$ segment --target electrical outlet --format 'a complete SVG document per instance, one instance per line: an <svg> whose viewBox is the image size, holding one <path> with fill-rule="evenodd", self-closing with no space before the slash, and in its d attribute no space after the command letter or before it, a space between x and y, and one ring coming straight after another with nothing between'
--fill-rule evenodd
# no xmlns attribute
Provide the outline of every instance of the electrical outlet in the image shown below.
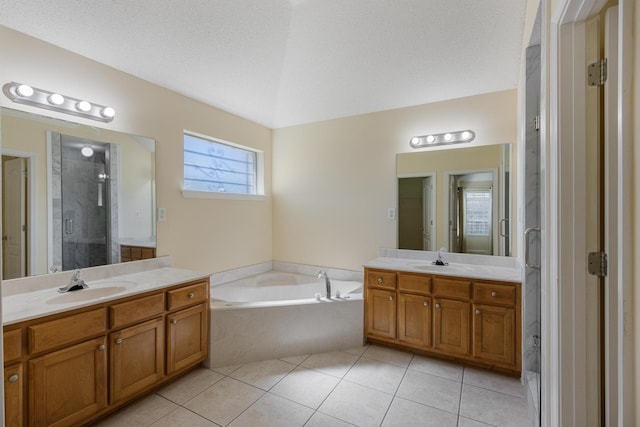
<svg viewBox="0 0 640 427"><path fill-rule="evenodd" d="M165 221L166 219L166 208L158 208L157 217L158 217L158 221Z"/></svg>
<svg viewBox="0 0 640 427"><path fill-rule="evenodd" d="M387 213L387 218L390 220L395 220L396 218L396 209L394 208L388 208Z"/></svg>

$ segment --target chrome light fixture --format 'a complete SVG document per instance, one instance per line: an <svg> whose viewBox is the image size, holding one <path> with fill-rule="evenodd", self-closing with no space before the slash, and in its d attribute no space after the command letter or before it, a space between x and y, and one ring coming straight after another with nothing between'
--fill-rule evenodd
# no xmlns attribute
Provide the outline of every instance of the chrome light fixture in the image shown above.
<svg viewBox="0 0 640 427"><path fill-rule="evenodd" d="M10 99L15 102L56 111L103 122L109 122L113 120L115 116L115 110L111 107L101 105L83 100L36 88L23 84L15 82L10 82L3 85L3 93Z"/></svg>
<svg viewBox="0 0 640 427"><path fill-rule="evenodd" d="M433 134L411 137L410 144L412 148L421 148L438 145L444 145L470 142L474 140L476 135L473 131L469 130L462 130L464 131L449 132L437 134Z"/></svg>

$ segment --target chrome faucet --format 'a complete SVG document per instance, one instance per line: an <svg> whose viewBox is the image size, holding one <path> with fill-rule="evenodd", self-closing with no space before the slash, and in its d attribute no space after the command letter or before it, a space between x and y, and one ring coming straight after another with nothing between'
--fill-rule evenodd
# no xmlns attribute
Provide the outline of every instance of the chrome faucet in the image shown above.
<svg viewBox="0 0 640 427"><path fill-rule="evenodd" d="M64 287L59 288L58 291L60 293L64 293L88 288L88 285L80 278L81 270L77 268L74 272L68 285Z"/></svg>
<svg viewBox="0 0 640 427"><path fill-rule="evenodd" d="M446 252L446 248L443 247L439 249L437 253L437 259L431 264L438 265L444 266L449 264L448 263L444 261L443 256L444 258L444 253Z"/></svg>
<svg viewBox="0 0 640 427"><path fill-rule="evenodd" d="M326 297L327 299L331 299L331 285L330 280L327 274L324 270L322 270L318 273L317 277L319 278L323 278L325 279L326 291Z"/></svg>

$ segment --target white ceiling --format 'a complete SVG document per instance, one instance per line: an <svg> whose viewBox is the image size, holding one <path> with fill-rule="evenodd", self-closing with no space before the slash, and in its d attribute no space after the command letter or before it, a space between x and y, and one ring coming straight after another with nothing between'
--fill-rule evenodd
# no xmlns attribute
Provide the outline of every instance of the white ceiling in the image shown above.
<svg viewBox="0 0 640 427"><path fill-rule="evenodd" d="M526 0L55 0L0 0L0 24L43 40L211 105L272 128L276 128L515 88L518 82Z"/></svg>

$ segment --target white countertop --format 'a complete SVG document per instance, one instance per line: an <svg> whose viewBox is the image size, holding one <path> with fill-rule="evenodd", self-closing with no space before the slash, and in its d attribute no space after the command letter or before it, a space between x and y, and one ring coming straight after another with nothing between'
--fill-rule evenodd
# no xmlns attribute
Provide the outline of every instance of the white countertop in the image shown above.
<svg viewBox="0 0 640 427"><path fill-rule="evenodd" d="M142 293L208 277L210 275L201 272L171 267L163 267L144 271L94 280L85 280L89 288L64 294L58 292L58 286L10 295L2 298L2 310L3 324L8 325L53 314L67 311ZM91 292L83 295L95 295L101 292L104 288L116 288L117 292L112 294L84 299L82 292ZM81 301L72 301L80 297Z"/></svg>
<svg viewBox="0 0 640 427"><path fill-rule="evenodd" d="M451 262L447 265L443 266L433 265L432 261L426 260L391 257L379 257L365 263L363 267L421 273L491 280L511 282L521 282L521 277L522 273L520 268L503 266L457 263Z"/></svg>

